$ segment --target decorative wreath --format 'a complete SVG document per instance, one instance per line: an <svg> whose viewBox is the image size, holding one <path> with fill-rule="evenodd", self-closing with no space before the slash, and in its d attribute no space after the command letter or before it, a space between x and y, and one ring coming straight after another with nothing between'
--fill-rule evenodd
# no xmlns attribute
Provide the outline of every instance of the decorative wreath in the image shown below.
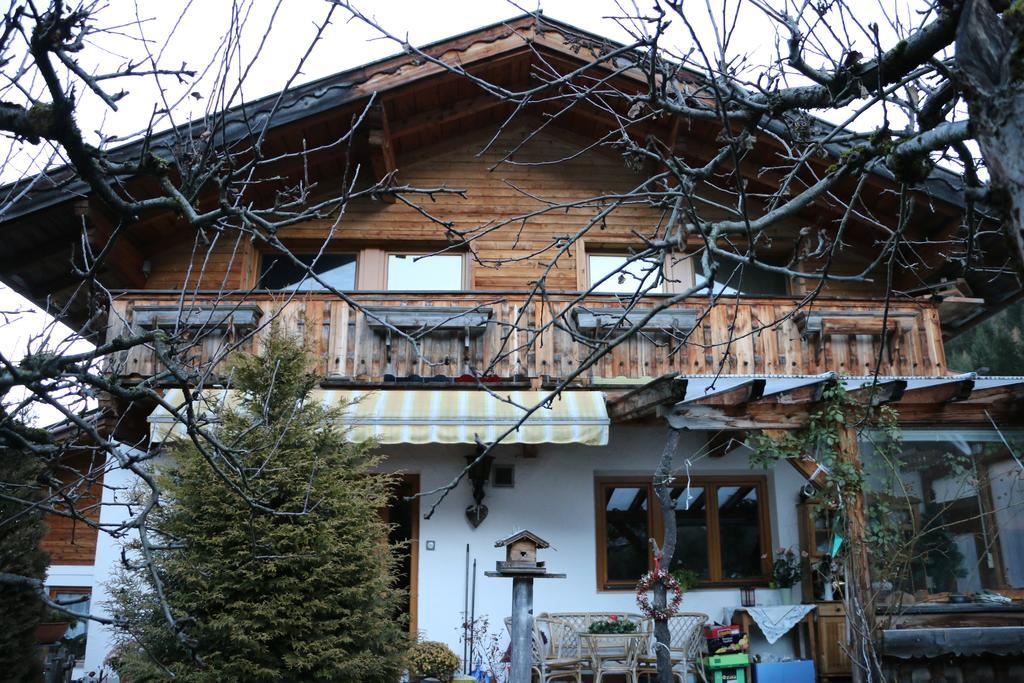
<svg viewBox="0 0 1024 683"><path fill-rule="evenodd" d="M649 618L658 621L664 621L675 615L679 610L683 597L683 591L678 581L667 571L659 568L646 574L639 580L636 591L636 601L642 613ZM648 596L654 585L661 581L673 595L666 608L659 610L654 608Z"/></svg>

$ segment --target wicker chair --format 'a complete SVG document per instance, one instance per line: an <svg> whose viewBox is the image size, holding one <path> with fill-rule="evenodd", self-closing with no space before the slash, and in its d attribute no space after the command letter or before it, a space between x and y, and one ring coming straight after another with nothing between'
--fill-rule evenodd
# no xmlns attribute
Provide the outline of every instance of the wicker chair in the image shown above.
<svg viewBox="0 0 1024 683"><path fill-rule="evenodd" d="M692 612L694 613L679 613L671 617L668 623L670 635L670 652L673 668L673 675L681 683L686 683L686 675L692 663L696 675L703 681L707 681L703 665L703 652L704 648L703 627L709 618L707 614ZM657 661L656 654L653 650L639 656L638 669L639 675L657 675ZM646 619L645 628L653 634L654 622ZM651 648L657 647L652 635Z"/></svg>
<svg viewBox="0 0 1024 683"><path fill-rule="evenodd" d="M579 641L576 631L566 623L554 618L541 615L534 620L535 630L547 635L547 645L543 647L540 660L541 676L541 683L561 679L570 679L581 683L583 666L588 660L583 659L579 650Z"/></svg>
<svg viewBox="0 0 1024 683"><path fill-rule="evenodd" d="M543 658L542 650L543 646L538 630L535 623L531 640L532 649L531 656L531 676L536 673L537 679L540 683L544 683L544 680L541 666ZM511 639L512 634L512 616L504 618L505 627Z"/></svg>

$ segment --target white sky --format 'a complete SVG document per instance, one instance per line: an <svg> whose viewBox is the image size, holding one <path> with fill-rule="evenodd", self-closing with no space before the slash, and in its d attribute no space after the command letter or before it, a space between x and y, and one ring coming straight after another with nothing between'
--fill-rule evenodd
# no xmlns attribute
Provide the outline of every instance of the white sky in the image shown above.
<svg viewBox="0 0 1024 683"><path fill-rule="evenodd" d="M179 83L173 77L128 79L113 87L130 90L114 113L96 96L78 86L80 127L95 143L101 134L132 137L145 129L155 109L171 104L172 118L164 117L155 128L162 129L202 115L207 107L218 107L207 99L220 48L232 11L245 18L240 51L243 66L259 51L259 56L233 105L278 91L293 73L315 32L314 24L325 19L330 5L320 0L255 0L251 2L216 0L139 0L110 0L95 16L95 25L137 37L141 31L162 68L178 67L184 62L203 73L192 82ZM409 43L421 45L521 14L523 9L503 0L366 0L355 4L393 34L408 35ZM378 38L373 30L339 9L295 84L322 77L396 53L396 43ZM607 0L545 0L540 4L546 15L615 40L628 41L628 35L610 18L636 12L631 3L616 4ZM16 322L0 325L0 354L16 360L24 354L26 341L48 324L48 318L11 290L0 285L0 312L25 311ZM740 18L729 47L730 56L754 55L753 63L762 63L774 53L775 36L770 22L749 3L741 3ZM140 40L110 34L100 37L80 55L86 69L108 68L145 56ZM0 140L0 179L8 181L39 170L52 160L52 151L44 146L12 148L8 141ZM921 0L847 0L851 6L865 11L859 22L879 21L885 27L881 12L891 17L898 13L909 24L918 20L908 8L926 4ZM711 46L714 32L703 1L688 0L688 16ZM667 46L680 55L692 44L679 18L675 19ZM723 2L730 17L739 0L711 0L717 12L714 21L721 27ZM874 51L857 26L849 26L857 48L868 55ZM64 338L70 331L55 327L54 338ZM650 1L637 4L641 12L650 13ZM20 83L36 93L40 83ZM16 91L0 92L7 99L17 99ZM787 0L770 0L776 8ZM190 97L193 92L203 95L201 99Z"/></svg>

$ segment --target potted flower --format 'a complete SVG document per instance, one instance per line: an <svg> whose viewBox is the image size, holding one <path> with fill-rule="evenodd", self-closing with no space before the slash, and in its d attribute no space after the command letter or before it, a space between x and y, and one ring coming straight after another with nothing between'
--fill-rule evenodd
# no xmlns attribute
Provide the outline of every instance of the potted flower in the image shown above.
<svg viewBox="0 0 1024 683"><path fill-rule="evenodd" d="M607 620L600 620L592 622L588 628L588 632L594 634L625 634L637 632L638 627L636 623L628 619L619 618L618 615L610 615Z"/></svg>
<svg viewBox="0 0 1024 683"><path fill-rule="evenodd" d="M617 615L610 615L607 619L594 621L588 627L588 633L600 636L590 640L590 647L600 650L608 648L621 648L623 644L623 639L617 636L638 632L638 624L626 618L621 618Z"/></svg>
<svg viewBox="0 0 1024 683"><path fill-rule="evenodd" d="M775 558L772 564L772 576L770 588L789 589L789 597L800 603L800 596L795 593L800 590L801 570L801 557L807 557L806 552L798 553L791 548L784 548L780 547L775 550ZM782 590L781 595L786 596L787 590ZM788 598L783 596L784 601Z"/></svg>
<svg viewBox="0 0 1024 683"><path fill-rule="evenodd" d="M422 681L440 681L444 683L448 683L459 665L459 659L451 649L443 643L435 641L422 641L415 644L410 650L407 656L407 662L412 676Z"/></svg>

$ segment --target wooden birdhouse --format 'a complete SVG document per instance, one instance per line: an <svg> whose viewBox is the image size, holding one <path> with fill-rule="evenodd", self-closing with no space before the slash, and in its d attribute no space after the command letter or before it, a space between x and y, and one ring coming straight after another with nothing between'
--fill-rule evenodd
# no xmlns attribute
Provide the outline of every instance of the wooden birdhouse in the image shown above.
<svg viewBox="0 0 1024 683"><path fill-rule="evenodd" d="M537 560L537 550L550 547L548 543L531 532L523 530L504 539L499 540L495 543L495 547L506 547L506 560L498 563L497 571L522 570L536 572L544 572L544 563Z"/></svg>

